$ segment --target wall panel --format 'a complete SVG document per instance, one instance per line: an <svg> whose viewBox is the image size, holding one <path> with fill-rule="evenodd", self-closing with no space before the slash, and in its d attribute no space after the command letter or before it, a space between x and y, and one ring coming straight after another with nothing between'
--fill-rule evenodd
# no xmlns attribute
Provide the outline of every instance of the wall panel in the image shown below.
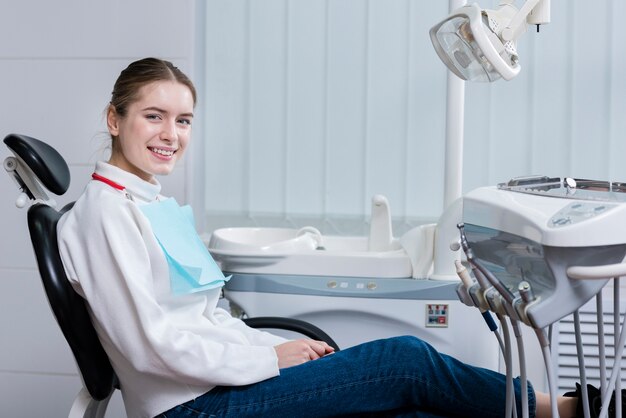
<svg viewBox="0 0 626 418"><path fill-rule="evenodd" d="M362 179L365 196L370 197L376 194L384 194L400 208L404 208L407 160L404 158L407 151L407 114L406 110L408 103L408 79L410 70L408 66L407 46L409 42L408 2L404 1L389 2L384 0L370 1L368 33L369 47L367 66L369 70L366 88L368 108L365 117L365 175ZM364 203L363 212L367 213L370 208L367 199Z"/></svg>
<svg viewBox="0 0 626 418"><path fill-rule="evenodd" d="M325 109L327 93L326 86L326 56L327 36L326 17L328 9L325 1L316 2L289 2L287 12L287 50L286 101L285 105L286 121L284 165L285 165L284 189L285 197L283 211L286 217L290 214L301 214L322 213L324 209L325 175L324 165L326 116Z"/></svg>
<svg viewBox="0 0 626 418"><path fill-rule="evenodd" d="M608 43L608 32L611 28L608 12L610 2L602 1L593 3L579 2L571 5L573 12L572 27L585 28L587 30L572 31L571 38L573 59L571 68L572 110L571 118L572 126L571 159L572 169L576 171L576 175L585 178L608 178L608 127L609 83L611 79Z"/></svg>
<svg viewBox="0 0 626 418"><path fill-rule="evenodd" d="M204 97L205 119L205 136L195 135L196 140L204 141L207 151L204 159L206 176L205 185L208 205L215 211L224 211L236 208L243 211L247 206L247 187L249 163L248 158L248 106L246 105L248 97L248 19L249 9L247 0L222 1L218 0L207 1L205 50L206 50L206 71L204 78L206 89Z"/></svg>
<svg viewBox="0 0 626 418"><path fill-rule="evenodd" d="M408 67L407 108L405 109L407 125L407 152L405 157L407 170L405 185L406 200L404 208L397 208L398 205L392 204L392 214L400 209L409 223L417 217L441 212L443 201L443 178L440 174L444 159L445 111L445 93L446 73L433 48L428 33L433 21L434 16L444 16L447 12L447 2L434 2L426 14L420 2L408 1L407 25L409 30L406 53L408 57Z"/></svg>
<svg viewBox="0 0 626 418"><path fill-rule="evenodd" d="M608 109L610 146L609 161L610 170L609 174L611 178L623 181L626 177L626 165L622 157L626 154L626 102L624 98L626 90L626 47L623 40L626 39L626 28L621 19L626 15L626 2L616 0L611 2L609 11L610 17L609 23L611 31L607 46L610 50L609 63L610 67L609 102Z"/></svg>
<svg viewBox="0 0 626 418"><path fill-rule="evenodd" d="M531 108L532 129L530 145L532 149L529 172L534 173L545 173L549 175L571 175L570 166L571 150L569 146L571 139L571 100L572 96L571 83L571 51L573 46L568 30L573 10L561 8L559 15L553 14L551 23L540 28L540 33L528 37L532 48L532 55L522 69L524 71L529 70L533 71L532 101L528 104Z"/></svg>
<svg viewBox="0 0 626 418"><path fill-rule="evenodd" d="M249 86L247 106L248 106L248 157L249 175L247 179L248 187L249 210L253 212L268 213L282 213L286 196L284 182L286 177L285 154L287 148L286 131L287 65L288 60L287 41L287 3L283 0L268 0L261 2L250 1L249 54L249 65L248 72Z"/></svg>
<svg viewBox="0 0 626 418"><path fill-rule="evenodd" d="M4 59L57 58L106 58L133 57L154 55L162 57L167 56L178 58L190 57L193 47L193 42L187 41L181 42L181 36L188 36L187 30L192 29L189 10L193 5L193 0L183 0L179 2L164 0L155 0L148 3L142 1L134 2L87 2L79 0L66 0L51 2L36 0L27 0L16 2L3 1L3 12L0 16L0 39L12 41L0 42L0 56ZM170 36L174 30L178 31L178 35ZM138 35L142 39L137 43Z"/></svg>
<svg viewBox="0 0 626 418"><path fill-rule="evenodd" d="M326 159L325 163L326 175L326 190L325 212L341 215L357 214L361 213L364 200L363 179L365 175L365 154L362 146L366 133L365 119L368 105L366 90L368 74L367 62L368 58L368 41L369 3L365 1L349 0L340 2L329 1L327 57L327 96Z"/></svg>

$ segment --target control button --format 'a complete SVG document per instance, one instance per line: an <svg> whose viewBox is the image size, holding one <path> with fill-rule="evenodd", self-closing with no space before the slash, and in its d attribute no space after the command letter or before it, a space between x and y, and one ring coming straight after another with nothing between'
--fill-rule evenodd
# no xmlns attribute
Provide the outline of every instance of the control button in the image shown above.
<svg viewBox="0 0 626 418"><path fill-rule="evenodd" d="M577 204L573 204L571 207L571 208L576 209L580 208L581 206L582 208L582 205L578 203Z"/></svg>
<svg viewBox="0 0 626 418"><path fill-rule="evenodd" d="M330 281L327 283L327 287L333 289L337 287L337 282L335 281Z"/></svg>
<svg viewBox="0 0 626 418"><path fill-rule="evenodd" d="M375 290L377 288L377 284L374 282L369 282L367 285L367 289L370 290Z"/></svg>
<svg viewBox="0 0 626 418"><path fill-rule="evenodd" d="M344 289L347 288L348 288L348 282L341 282L339 286L339 287Z"/></svg>
<svg viewBox="0 0 626 418"><path fill-rule="evenodd" d="M604 206L598 206L594 208L594 211L599 212L604 210L607 208Z"/></svg>
<svg viewBox="0 0 626 418"><path fill-rule="evenodd" d="M365 288L365 284L363 283L357 283L356 286L357 289L363 289Z"/></svg>

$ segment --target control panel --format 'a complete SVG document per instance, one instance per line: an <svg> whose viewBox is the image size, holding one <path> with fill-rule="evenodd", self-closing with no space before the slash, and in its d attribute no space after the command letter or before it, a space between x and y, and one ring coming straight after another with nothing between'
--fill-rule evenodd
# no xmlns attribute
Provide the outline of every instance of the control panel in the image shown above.
<svg viewBox="0 0 626 418"><path fill-rule="evenodd" d="M554 228L564 227L570 225L576 224L592 218L608 211L617 206L617 205L604 202L573 202L566 206L550 218L548 222L548 226Z"/></svg>

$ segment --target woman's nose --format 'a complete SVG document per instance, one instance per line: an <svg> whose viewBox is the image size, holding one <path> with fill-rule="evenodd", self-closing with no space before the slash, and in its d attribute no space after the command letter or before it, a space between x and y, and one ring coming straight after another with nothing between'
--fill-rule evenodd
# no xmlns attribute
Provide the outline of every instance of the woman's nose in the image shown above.
<svg viewBox="0 0 626 418"><path fill-rule="evenodd" d="M163 122L160 138L167 141L174 141L177 135L176 125L175 121L168 121L170 120Z"/></svg>

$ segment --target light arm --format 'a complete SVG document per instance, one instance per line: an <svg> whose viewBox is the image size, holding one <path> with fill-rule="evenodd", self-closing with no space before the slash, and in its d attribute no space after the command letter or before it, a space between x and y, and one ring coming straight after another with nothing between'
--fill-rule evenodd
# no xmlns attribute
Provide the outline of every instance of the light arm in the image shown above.
<svg viewBox="0 0 626 418"><path fill-rule="evenodd" d="M528 16L539 3L543 2L538 9L537 15L533 16L533 24L541 24L549 22L549 0L527 0L502 32L501 36L504 41L515 41L525 30ZM542 21L547 17L547 21ZM507 1L502 3L511 3Z"/></svg>

